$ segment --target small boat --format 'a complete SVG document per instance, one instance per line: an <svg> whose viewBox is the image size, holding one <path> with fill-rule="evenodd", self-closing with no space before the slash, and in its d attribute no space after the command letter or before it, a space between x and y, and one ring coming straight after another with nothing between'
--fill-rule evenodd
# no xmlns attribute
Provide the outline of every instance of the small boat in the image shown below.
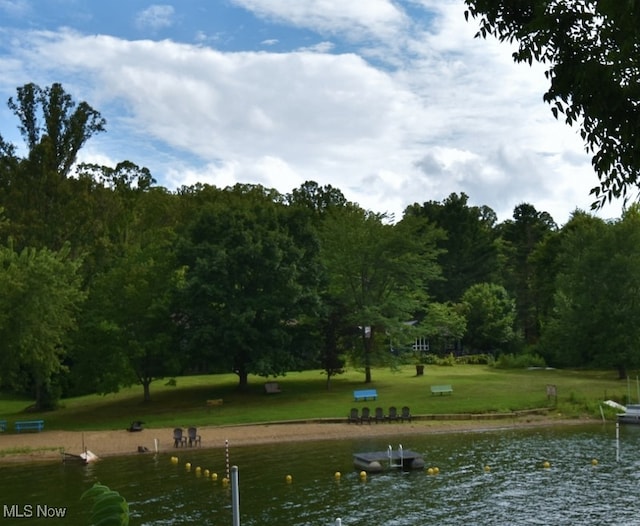
<svg viewBox="0 0 640 526"><path fill-rule="evenodd" d="M623 405L611 400L605 400L604 404L617 410L622 412L617 414L617 422L621 424L633 424L640 425L640 404L635 404Z"/></svg>
<svg viewBox="0 0 640 526"><path fill-rule="evenodd" d="M424 469L425 463L421 454L410 450L404 450L401 444L395 452L389 444L387 451L367 452L353 454L355 468L368 473L378 473L383 471L386 467L393 468L398 468L404 471L416 469Z"/></svg>
<svg viewBox="0 0 640 526"><path fill-rule="evenodd" d="M80 454L74 454L62 451L62 458L63 462L76 462L86 464L99 460L99 457L88 449L84 449L86 450Z"/></svg>

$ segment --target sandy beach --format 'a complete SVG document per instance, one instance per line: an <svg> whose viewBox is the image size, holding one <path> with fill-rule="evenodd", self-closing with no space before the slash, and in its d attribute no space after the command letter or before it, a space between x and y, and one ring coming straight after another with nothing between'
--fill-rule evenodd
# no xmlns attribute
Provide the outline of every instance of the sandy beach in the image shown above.
<svg viewBox="0 0 640 526"><path fill-rule="evenodd" d="M338 439L378 436L389 437L402 435L507 429L535 426L566 425L584 423L584 420L566 420L543 415L531 415L526 417L491 419L439 420L416 420L404 423L356 424L329 422L272 423L231 426L215 426L198 428L203 448L222 448L227 440L230 445L239 446L270 443ZM60 461L62 451L74 454L82 453L84 446L102 458L116 455L139 454L139 447L155 453L156 441L159 453L174 451L173 428L150 428L137 432L129 432L125 430L75 432L71 431L51 431L16 433L8 432L0 433L0 463L32 461Z"/></svg>

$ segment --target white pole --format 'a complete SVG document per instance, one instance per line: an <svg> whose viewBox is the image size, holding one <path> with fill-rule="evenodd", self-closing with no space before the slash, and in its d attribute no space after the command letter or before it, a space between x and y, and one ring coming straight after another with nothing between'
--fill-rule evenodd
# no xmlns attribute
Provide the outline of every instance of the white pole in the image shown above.
<svg viewBox="0 0 640 526"><path fill-rule="evenodd" d="M335 526L341 526L342 524L341 518L337 518L336 521Z"/></svg>
<svg viewBox="0 0 640 526"><path fill-rule="evenodd" d="M619 448L620 450L619 441L619 422L616 422L616 461L619 461Z"/></svg>
<svg viewBox="0 0 640 526"><path fill-rule="evenodd" d="M159 442L158 438L154 438L155 453L157 454L159 449Z"/></svg>
<svg viewBox="0 0 640 526"><path fill-rule="evenodd" d="M232 499L233 522L233 526L240 526L239 507L239 490L238 471L238 467L234 465L231 468Z"/></svg>

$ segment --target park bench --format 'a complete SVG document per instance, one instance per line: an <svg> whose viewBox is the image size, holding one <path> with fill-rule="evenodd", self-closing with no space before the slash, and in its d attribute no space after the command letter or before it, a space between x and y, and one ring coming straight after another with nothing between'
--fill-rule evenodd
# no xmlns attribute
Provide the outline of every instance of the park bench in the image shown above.
<svg viewBox="0 0 640 526"><path fill-rule="evenodd" d="M44 427L44 420L33 420L31 421L19 421L15 422L15 428L18 433L22 431L30 430L33 431L42 431Z"/></svg>
<svg viewBox="0 0 640 526"><path fill-rule="evenodd" d="M221 397L220 399L210 399L206 400L206 406L209 408L223 405L224 401Z"/></svg>
<svg viewBox="0 0 640 526"><path fill-rule="evenodd" d="M370 399L377 400L377 389L367 389L365 390L353 390L354 401L362 401Z"/></svg>
<svg viewBox="0 0 640 526"><path fill-rule="evenodd" d="M274 394L279 393L282 391L281 390L278 383L276 382L268 382L264 384L265 393L268 394Z"/></svg>
<svg viewBox="0 0 640 526"><path fill-rule="evenodd" d="M0 432L2 432L6 431L7 427L7 421L5 420L0 420Z"/></svg>
<svg viewBox="0 0 640 526"><path fill-rule="evenodd" d="M431 386L431 394L433 395L437 394L441 395L448 394L452 394L453 390L451 385L435 385Z"/></svg>

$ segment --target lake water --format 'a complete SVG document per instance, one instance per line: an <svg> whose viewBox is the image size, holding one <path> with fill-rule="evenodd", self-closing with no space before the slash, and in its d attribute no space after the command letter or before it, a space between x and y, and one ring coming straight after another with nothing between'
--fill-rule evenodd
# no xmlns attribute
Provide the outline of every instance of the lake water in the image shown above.
<svg viewBox="0 0 640 526"><path fill-rule="evenodd" d="M640 426L621 427L618 452L614 424L580 426L397 437L393 439L347 440L250 447L230 447L230 464L239 466L241 525L312 526L333 525L339 516L344 526L394 525L544 525L640 525L638 490L640 479ZM175 450L167 453L108 458L89 466L57 463L9 465L0 467L0 526L27 525L88 524L88 505L79 501L80 494L97 480L120 492L128 500L132 512L131 525L232 525L230 489L222 484L227 465L224 447L211 450ZM351 463L353 452L386 450L388 443L423 453L427 467L438 467L439 473L433 476L422 470L406 473L391 471L361 479ZM217 482L202 474L205 469L218 473ZM334 478L335 471L343 473L339 481ZM179 458L177 465L170 461L173 455Z"/></svg>

